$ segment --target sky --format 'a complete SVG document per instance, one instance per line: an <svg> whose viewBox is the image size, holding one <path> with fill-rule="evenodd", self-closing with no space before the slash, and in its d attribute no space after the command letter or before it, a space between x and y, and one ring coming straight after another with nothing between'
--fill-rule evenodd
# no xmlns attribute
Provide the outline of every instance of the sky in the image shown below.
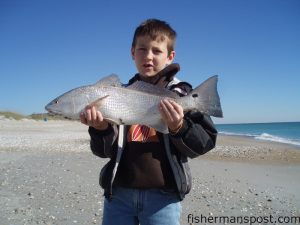
<svg viewBox="0 0 300 225"><path fill-rule="evenodd" d="M155 18L167 21L177 31L176 54L174 62L179 63L181 68L176 77L190 83L195 87L214 74L219 76L218 89L225 118L212 118L217 123L242 123L267 122L300 121L300 0L190 0L163 0L140 1L134 0L121 1L63 0L0 0L0 111L13 111L27 115L45 112L44 106L57 96L75 87L94 83L105 76L116 73L124 84L137 72L130 54L131 41L135 29L144 19Z"/></svg>

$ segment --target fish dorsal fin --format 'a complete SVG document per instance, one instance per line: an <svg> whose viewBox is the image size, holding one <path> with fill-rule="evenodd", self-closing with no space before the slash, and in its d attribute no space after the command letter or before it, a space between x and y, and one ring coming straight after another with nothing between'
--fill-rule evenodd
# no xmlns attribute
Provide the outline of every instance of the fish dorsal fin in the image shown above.
<svg viewBox="0 0 300 225"><path fill-rule="evenodd" d="M137 81L132 84L128 86L127 85L127 89L135 90L138 91L154 95L162 96L171 98L175 98L178 97L177 94L169 90L168 89L153 85L154 84L147 83L143 81Z"/></svg>
<svg viewBox="0 0 300 225"><path fill-rule="evenodd" d="M97 86L109 86L120 87L122 86L122 82L121 84L119 77L115 74L112 74L103 78L94 84Z"/></svg>

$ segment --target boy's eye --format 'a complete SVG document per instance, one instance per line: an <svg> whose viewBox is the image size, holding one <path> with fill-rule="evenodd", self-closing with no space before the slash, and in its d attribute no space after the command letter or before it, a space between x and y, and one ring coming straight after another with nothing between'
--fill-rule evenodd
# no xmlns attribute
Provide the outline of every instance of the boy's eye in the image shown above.
<svg viewBox="0 0 300 225"><path fill-rule="evenodd" d="M141 47L137 49L140 51L146 51L146 48Z"/></svg>
<svg viewBox="0 0 300 225"><path fill-rule="evenodd" d="M154 53L158 54L162 53L162 51L158 49L156 49L155 48Z"/></svg>
<svg viewBox="0 0 300 225"><path fill-rule="evenodd" d="M154 54L161 54L163 51L162 50L158 48L154 48L153 51Z"/></svg>

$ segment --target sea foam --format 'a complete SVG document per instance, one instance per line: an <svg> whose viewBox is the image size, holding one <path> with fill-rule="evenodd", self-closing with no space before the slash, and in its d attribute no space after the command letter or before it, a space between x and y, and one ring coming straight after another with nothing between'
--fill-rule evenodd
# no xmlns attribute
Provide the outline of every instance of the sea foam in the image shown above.
<svg viewBox="0 0 300 225"><path fill-rule="evenodd" d="M261 135L255 137L255 139L262 140L272 141L277 142L289 144L296 145L300 146L300 142L298 141L293 140L277 136L266 133L262 133Z"/></svg>

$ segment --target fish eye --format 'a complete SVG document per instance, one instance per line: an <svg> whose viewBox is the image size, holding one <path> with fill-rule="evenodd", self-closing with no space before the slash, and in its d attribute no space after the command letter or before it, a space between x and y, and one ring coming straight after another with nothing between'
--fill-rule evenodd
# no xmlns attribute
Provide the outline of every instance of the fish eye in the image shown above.
<svg viewBox="0 0 300 225"><path fill-rule="evenodd" d="M55 104L58 104L58 100L55 100Z"/></svg>

